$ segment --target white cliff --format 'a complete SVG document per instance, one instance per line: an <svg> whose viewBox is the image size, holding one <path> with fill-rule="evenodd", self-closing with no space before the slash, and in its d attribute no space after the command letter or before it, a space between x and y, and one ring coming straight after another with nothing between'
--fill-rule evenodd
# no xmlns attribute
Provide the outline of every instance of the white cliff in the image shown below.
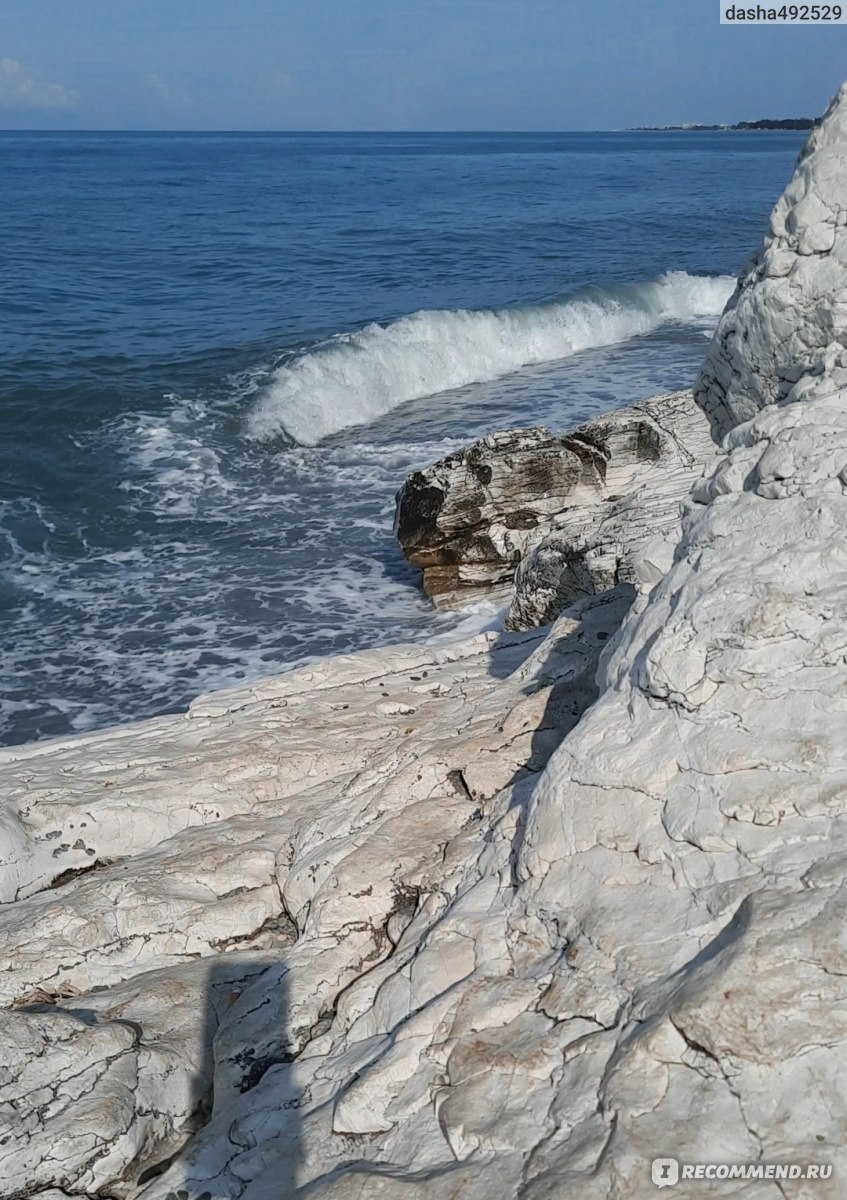
<svg viewBox="0 0 847 1200"><path fill-rule="evenodd" d="M0 777L6 800L3 852L0 1188L7 1197L172 1200L559 1200L630 1200L654 1195L649 1160L670 1155L684 1162L825 1163L834 1171L825 1181L679 1182L674 1197L841 1198L847 1169L847 734L847 365L837 348L847 326L837 305L824 317L847 253L847 230L838 219L829 249L815 233L813 254L796 222L781 280L804 279L768 321L772 276L749 283L719 332L698 394L727 440L717 466L696 486L667 575L650 590L653 567L633 565L644 586L587 598L546 630L437 650L403 647L335 660L197 703L188 715L2 754ZM847 95L841 93L776 212L825 189L847 169ZM827 346L790 366L783 357L790 330L821 328L832 324ZM750 341L758 347L754 367L736 351Z"/></svg>
<svg viewBox="0 0 847 1200"><path fill-rule="evenodd" d="M843 234L847 216L847 157L843 151L847 133L847 83L833 101L822 124L811 134L789 186L776 206L762 248L747 264L719 325L712 351L696 388L696 398L708 416L718 440L732 427L751 418L764 406L783 400L802 377L826 373L847 339L847 243Z"/></svg>

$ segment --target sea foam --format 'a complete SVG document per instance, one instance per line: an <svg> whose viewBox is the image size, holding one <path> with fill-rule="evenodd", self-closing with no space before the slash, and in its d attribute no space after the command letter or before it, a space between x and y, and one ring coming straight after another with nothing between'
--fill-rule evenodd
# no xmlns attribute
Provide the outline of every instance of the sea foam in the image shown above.
<svg viewBox="0 0 847 1200"><path fill-rule="evenodd" d="M271 379L255 401L248 418L248 434L258 441L286 435L305 446L345 428L373 421L400 404L473 383L492 380L530 365L564 359L582 350L609 345L652 331L667 322L717 319L736 285L730 276L702 277L671 271L654 281L570 301L498 310L419 311L387 325L371 324L352 334L339 335L294 356L274 370Z"/></svg>

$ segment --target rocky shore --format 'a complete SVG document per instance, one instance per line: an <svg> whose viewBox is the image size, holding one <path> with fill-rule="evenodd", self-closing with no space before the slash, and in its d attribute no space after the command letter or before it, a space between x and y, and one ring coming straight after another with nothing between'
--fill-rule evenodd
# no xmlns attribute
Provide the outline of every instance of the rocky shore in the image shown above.
<svg viewBox="0 0 847 1200"><path fill-rule="evenodd" d="M655 398L563 435L535 429L496 434L410 479L399 501L397 534L433 596L511 595L510 631L440 648L400 646L333 659L193 703L189 713L0 753L0 1195L8 1200L307 1200L631 1199L654 1195L649 1162L824 1164L826 1179L679 1180L674 1196L842 1197L847 1126L847 737L847 351L847 90L843 90L811 139L722 320L695 392Z"/></svg>

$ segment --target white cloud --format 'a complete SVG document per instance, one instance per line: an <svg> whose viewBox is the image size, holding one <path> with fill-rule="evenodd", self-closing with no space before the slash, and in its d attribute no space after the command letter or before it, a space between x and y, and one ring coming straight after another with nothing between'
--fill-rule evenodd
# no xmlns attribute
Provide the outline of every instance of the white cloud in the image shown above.
<svg viewBox="0 0 847 1200"><path fill-rule="evenodd" d="M14 59L5 57L0 59L0 109L61 109L73 106L78 100L78 94L57 83L45 82L39 79L37 74Z"/></svg>

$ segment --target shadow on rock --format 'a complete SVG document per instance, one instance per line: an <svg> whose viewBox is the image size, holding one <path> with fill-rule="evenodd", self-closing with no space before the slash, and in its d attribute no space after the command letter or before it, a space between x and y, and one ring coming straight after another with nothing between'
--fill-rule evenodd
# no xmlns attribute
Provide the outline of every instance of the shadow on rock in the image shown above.
<svg viewBox="0 0 847 1200"><path fill-rule="evenodd" d="M507 785L513 790L515 804L526 805L536 782L554 753L598 697L597 675L601 657L618 631L636 595L635 587L625 582L602 594L588 597L566 609L554 624L525 633L503 632L491 655L491 673L498 679L515 674L524 681L523 698L509 714L506 725L512 725L517 737L523 732L531 735L524 759ZM519 850L523 827L521 820L516 832L515 851Z"/></svg>
<svg viewBox="0 0 847 1200"><path fill-rule="evenodd" d="M244 1176L235 1165L256 1143L250 1132L252 1094L272 1068L291 1061L294 1056L286 1045L288 990L286 971L278 952L231 951L207 964L202 1049L191 1085L191 1134L174 1152L145 1169L137 1179L137 1200L233 1200L242 1193ZM279 1195L281 1199L296 1190L301 1151L296 1111L289 1112L284 1123L285 1152L279 1158ZM278 1030L278 1042L253 1044L249 1032L257 1027L253 1016L262 1011L261 1028Z"/></svg>

